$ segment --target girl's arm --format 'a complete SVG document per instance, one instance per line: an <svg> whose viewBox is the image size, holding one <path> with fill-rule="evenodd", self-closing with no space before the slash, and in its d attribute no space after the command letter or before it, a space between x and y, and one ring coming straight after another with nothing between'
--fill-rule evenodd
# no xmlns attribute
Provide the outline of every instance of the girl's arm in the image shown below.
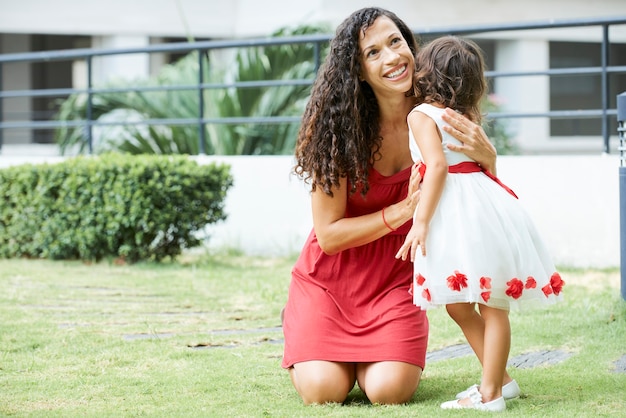
<svg viewBox="0 0 626 418"><path fill-rule="evenodd" d="M426 248L425 243L427 238L429 225L439 202L445 182L448 170L448 165L442 149L441 138L437 125L430 117L419 111L415 111L409 114L408 120L410 128L413 133L426 167L426 173L421 187L422 191L420 202L415 214L413 225L396 257L405 260L410 251L410 261L414 261L416 250L420 245L422 255L426 255Z"/></svg>
<svg viewBox="0 0 626 418"><path fill-rule="evenodd" d="M369 214L356 217L345 217L347 201L347 179L341 178L339 187L332 188L333 196L328 195L319 188L312 192L312 203L313 225L319 245L326 254L332 255L349 248L360 246L366 244L382 237L391 231L390 227L396 229L411 219L420 198L419 186L421 178L415 165L412 170L409 182L409 191L407 197L401 201L384 208L384 218L381 210Z"/></svg>
<svg viewBox="0 0 626 418"><path fill-rule="evenodd" d="M477 162L486 169L495 175L496 173L496 159L497 155L495 147L490 141L481 126L473 122L451 109L447 108L443 116L443 120L450 126L444 126L444 130L463 143L462 145L447 144L449 149L463 153Z"/></svg>

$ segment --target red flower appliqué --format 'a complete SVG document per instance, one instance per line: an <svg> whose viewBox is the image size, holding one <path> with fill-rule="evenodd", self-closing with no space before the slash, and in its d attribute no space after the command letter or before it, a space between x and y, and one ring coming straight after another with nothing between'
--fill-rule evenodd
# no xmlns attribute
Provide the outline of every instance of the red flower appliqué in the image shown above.
<svg viewBox="0 0 626 418"><path fill-rule="evenodd" d="M505 293L509 296L515 299L517 299L521 296L523 292L524 284L522 281L517 278L513 278L513 279L509 281L506 283L508 287Z"/></svg>
<svg viewBox="0 0 626 418"><path fill-rule="evenodd" d="M481 297L484 301L486 304L489 301L491 293L491 291L486 291L488 292L481 292Z"/></svg>
<svg viewBox="0 0 626 418"><path fill-rule="evenodd" d="M542 291L546 297L547 297L553 293L552 287L548 284L543 287L542 286Z"/></svg>
<svg viewBox="0 0 626 418"><path fill-rule="evenodd" d="M559 273L555 271L552 275L550 279L550 283L544 286L542 290L546 297L552 294L556 296L560 294L565 283L561 278Z"/></svg>
<svg viewBox="0 0 626 418"><path fill-rule="evenodd" d="M537 284L536 280L531 276L529 276L526 281L526 283L524 287L527 289L532 289L536 288Z"/></svg>
<svg viewBox="0 0 626 418"><path fill-rule="evenodd" d="M416 273L415 279L416 283L420 286L422 286L424 283L426 279L419 273L417 275Z"/></svg>
<svg viewBox="0 0 626 418"><path fill-rule="evenodd" d="M551 276L550 283L550 284L555 295L557 296L561 293L563 285L565 285L565 283L561 278L560 273L556 272Z"/></svg>
<svg viewBox="0 0 626 418"><path fill-rule="evenodd" d="M422 292L422 297L429 302L431 302L431 296L429 290L430 289L424 288Z"/></svg>
<svg viewBox="0 0 626 418"><path fill-rule="evenodd" d="M487 277L481 277L480 280L480 288L483 289L491 289L491 278ZM485 293L487 293L486 291Z"/></svg>
<svg viewBox="0 0 626 418"><path fill-rule="evenodd" d="M447 278L447 282L448 288L454 291L459 291L463 288L467 287L467 276L455 270L455 274L450 276Z"/></svg>

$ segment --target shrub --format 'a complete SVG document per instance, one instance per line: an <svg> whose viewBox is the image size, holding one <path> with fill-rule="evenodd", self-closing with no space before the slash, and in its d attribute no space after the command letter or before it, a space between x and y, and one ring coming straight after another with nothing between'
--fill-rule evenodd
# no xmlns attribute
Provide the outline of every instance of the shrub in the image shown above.
<svg viewBox="0 0 626 418"><path fill-rule="evenodd" d="M486 133L496 148L498 155L502 155L519 154L519 148L513 139L505 120L499 119L489 118L489 114L496 114L500 112L502 104L499 98L495 95L491 94L486 97L482 102L482 111L486 113L487 117L483 121L483 127Z"/></svg>
<svg viewBox="0 0 626 418"><path fill-rule="evenodd" d="M183 249L199 245L201 241L197 234L207 225L227 218L223 208L226 194L233 182L229 166L215 164L201 165L185 156L132 156L117 154L107 154L95 157L76 157L57 164L23 165L0 170L0 193L4 203L0 210L0 257L27 257L57 259L76 259L97 261L106 257L114 257L129 262L144 260L160 260L179 255Z"/></svg>

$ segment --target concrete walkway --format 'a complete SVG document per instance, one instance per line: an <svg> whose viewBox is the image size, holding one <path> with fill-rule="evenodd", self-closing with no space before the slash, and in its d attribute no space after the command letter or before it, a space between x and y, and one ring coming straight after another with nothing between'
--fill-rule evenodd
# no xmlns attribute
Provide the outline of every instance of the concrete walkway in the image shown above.
<svg viewBox="0 0 626 418"><path fill-rule="evenodd" d="M528 369L541 366L558 364L570 358L573 354L563 350L541 350L522 354L511 358L508 360L508 366L520 369ZM446 347L442 349L428 352L426 358L427 363L432 363L448 359L463 357L473 355L471 348L468 344L459 344ZM242 329L243 330L220 330L212 331L210 335L231 335L256 333L277 332L281 331L281 327L272 327L270 328ZM175 333L163 333L159 334L125 334L123 338L130 341L134 340L157 339L173 337ZM199 343L187 345L193 349L226 348L235 348L241 345L232 342L227 344L215 343ZM612 372L617 373L626 373L626 354L615 362ZM284 344L283 338L267 338L256 344L266 343L277 344Z"/></svg>

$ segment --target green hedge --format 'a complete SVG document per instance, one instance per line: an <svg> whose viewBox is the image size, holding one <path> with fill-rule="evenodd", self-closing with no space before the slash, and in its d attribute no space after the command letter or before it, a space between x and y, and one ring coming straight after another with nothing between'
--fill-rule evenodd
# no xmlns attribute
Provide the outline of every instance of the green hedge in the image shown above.
<svg viewBox="0 0 626 418"><path fill-rule="evenodd" d="M21 165L0 170L0 194L3 203L0 209L0 258L25 257L56 259L76 259L96 261L110 257L132 262L143 260L161 260L166 257L176 257L183 250L200 244L199 232L207 225L225 219L224 199L233 182L229 165L211 164L201 165L185 156L133 156L118 154L108 154L95 157L76 157L57 164Z"/></svg>

